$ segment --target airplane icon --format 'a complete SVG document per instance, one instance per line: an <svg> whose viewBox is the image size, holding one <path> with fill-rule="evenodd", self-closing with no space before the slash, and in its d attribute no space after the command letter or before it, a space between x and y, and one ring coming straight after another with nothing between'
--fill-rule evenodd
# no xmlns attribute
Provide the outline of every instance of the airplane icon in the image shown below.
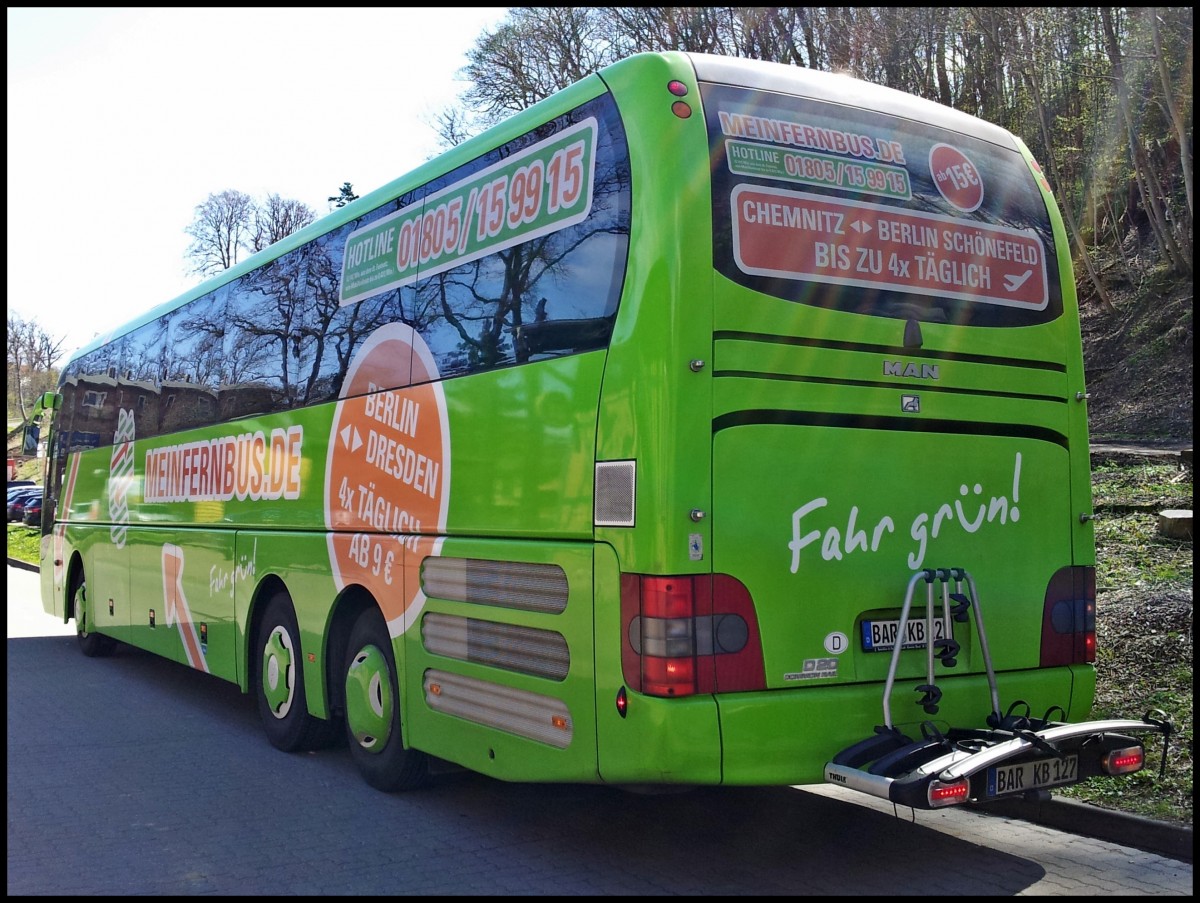
<svg viewBox="0 0 1200 903"><path fill-rule="evenodd" d="M1004 277L1004 281L1006 289L1011 292L1017 291L1029 278L1034 271L1028 270L1020 276L1008 275Z"/></svg>

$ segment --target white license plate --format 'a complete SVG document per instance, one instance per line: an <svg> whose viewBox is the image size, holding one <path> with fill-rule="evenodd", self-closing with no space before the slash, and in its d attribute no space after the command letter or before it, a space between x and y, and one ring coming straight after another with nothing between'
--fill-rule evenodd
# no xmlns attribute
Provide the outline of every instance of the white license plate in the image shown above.
<svg viewBox="0 0 1200 903"><path fill-rule="evenodd" d="M997 766L989 769L987 776L987 794L990 798L1072 783L1078 781L1078 761L1076 755L1070 755L1063 758L1051 758L1033 761L1015 765Z"/></svg>
<svg viewBox="0 0 1200 903"><path fill-rule="evenodd" d="M862 645L865 652L888 652L893 650L899 630L899 620L867 620L862 622ZM926 644L926 622L923 615L919 618L910 618L906 624L905 637L901 645L902 649L924 648ZM944 620L940 617L934 620L934 640L946 638Z"/></svg>

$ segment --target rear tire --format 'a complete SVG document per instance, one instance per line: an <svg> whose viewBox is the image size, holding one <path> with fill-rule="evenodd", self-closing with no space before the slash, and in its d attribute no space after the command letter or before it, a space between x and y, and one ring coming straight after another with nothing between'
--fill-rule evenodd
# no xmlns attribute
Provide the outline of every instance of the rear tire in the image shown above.
<svg viewBox="0 0 1200 903"><path fill-rule="evenodd" d="M386 792L411 790L426 785L430 778L428 756L424 753L404 746L401 735L401 711L397 672L392 642L381 613L373 605L359 615L350 631L344 659L345 709L346 735L352 758L367 784Z"/></svg>
<svg viewBox="0 0 1200 903"><path fill-rule="evenodd" d="M267 737L273 746L286 752L317 749L328 745L336 733L336 725L309 714L303 672L299 628L290 597L286 591L279 590L267 601L265 611L256 633L253 681L261 720Z"/></svg>
<svg viewBox="0 0 1200 903"><path fill-rule="evenodd" d="M85 574L79 569L74 580L70 599L72 608L72 614L75 619L78 645L83 654L88 657L101 657L109 655L115 647L115 640L90 630L90 611L87 599Z"/></svg>

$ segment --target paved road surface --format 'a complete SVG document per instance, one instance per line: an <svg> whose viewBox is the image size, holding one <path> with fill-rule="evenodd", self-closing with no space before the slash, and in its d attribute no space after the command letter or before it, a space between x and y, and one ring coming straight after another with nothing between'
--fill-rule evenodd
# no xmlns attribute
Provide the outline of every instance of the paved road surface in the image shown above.
<svg viewBox="0 0 1200 903"><path fill-rule="evenodd" d="M36 574L8 568L8 894L26 895L167 894L644 895L1192 895L1191 863L998 815L963 809L916 813L834 787L710 789L667 795L635 795L608 788L506 784L466 772L442 775L428 791L382 795L357 778L345 748L292 757L273 750L262 735L254 704L232 685L128 647L108 659L85 659L72 636L37 606Z"/></svg>

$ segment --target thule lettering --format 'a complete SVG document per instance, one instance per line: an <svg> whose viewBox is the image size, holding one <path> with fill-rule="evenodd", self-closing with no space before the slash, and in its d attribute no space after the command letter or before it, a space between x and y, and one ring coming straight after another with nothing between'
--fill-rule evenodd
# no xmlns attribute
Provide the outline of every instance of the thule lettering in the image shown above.
<svg viewBox="0 0 1200 903"><path fill-rule="evenodd" d="M883 361L883 372L885 376L898 377L912 379L939 380L939 365L908 363L901 361Z"/></svg>

